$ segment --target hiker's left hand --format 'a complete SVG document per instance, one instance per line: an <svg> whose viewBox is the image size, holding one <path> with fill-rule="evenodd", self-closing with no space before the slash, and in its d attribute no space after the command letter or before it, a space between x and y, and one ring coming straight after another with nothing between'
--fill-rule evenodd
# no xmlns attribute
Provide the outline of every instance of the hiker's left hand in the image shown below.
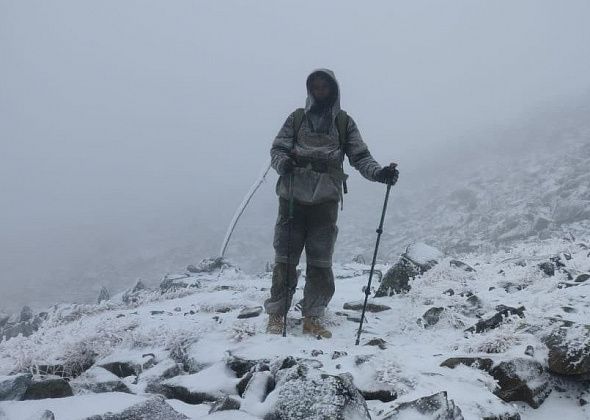
<svg viewBox="0 0 590 420"><path fill-rule="evenodd" d="M376 181L387 184L395 185L397 181L399 176L399 172L397 169L397 163L391 163L391 164L381 169L376 173L375 177Z"/></svg>

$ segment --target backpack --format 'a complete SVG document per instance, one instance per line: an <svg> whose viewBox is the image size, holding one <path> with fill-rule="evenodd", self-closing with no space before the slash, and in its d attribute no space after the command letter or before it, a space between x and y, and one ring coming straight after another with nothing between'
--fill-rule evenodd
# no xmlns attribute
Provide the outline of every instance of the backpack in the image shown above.
<svg viewBox="0 0 590 420"><path fill-rule="evenodd" d="M346 140L346 133L348 125L349 119L348 115L345 110L340 110L337 115L335 120L339 138L339 144L342 149ZM296 138L303 122L305 112L304 108L297 108L294 113L294 138ZM343 180L343 191L345 194L348 192L346 180ZM342 161L341 166L343 172L343 163Z"/></svg>

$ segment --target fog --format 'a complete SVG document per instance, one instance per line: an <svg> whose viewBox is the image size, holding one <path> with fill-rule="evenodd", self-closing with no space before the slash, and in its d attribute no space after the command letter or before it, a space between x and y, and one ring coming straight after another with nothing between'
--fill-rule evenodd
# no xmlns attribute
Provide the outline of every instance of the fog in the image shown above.
<svg viewBox="0 0 590 420"><path fill-rule="evenodd" d="M521 120L536 109L559 104L590 88L590 3L586 1L456 1L452 2L236 1L23 1L0 0L0 309L13 310L24 304L40 306L62 301L92 301L103 283L116 292L140 277L154 283L162 274L216 255L233 212L269 157L269 146L287 115L305 101L305 77L315 67L333 68L341 85L342 105L356 121L374 157L382 163L399 162L402 184L426 182L433 170L441 170L441 163L483 150L500 140L481 133ZM242 222L262 229L254 252L272 260L270 235L276 212L272 174ZM250 257L230 247L230 255L251 270L263 270L262 265L248 263ZM350 171L354 188L377 188ZM236 232L236 242L249 244L243 228ZM356 206L353 189L344 206Z"/></svg>

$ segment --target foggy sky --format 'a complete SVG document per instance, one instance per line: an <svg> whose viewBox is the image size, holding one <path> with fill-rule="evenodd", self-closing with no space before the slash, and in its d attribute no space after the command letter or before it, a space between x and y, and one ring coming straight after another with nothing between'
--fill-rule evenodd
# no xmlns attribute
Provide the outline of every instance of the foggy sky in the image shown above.
<svg viewBox="0 0 590 420"><path fill-rule="evenodd" d="M131 277L142 277L141 265L166 253L177 258L164 261L157 275L216 253L233 212L267 160L271 141L288 114L305 103L305 77L317 67L333 68L342 87L342 105L356 121L375 158L381 162L398 161L403 178L414 180L428 167L450 155L487 146L473 143L477 133L521 119L535 108L559 102L590 88L590 3L586 1L376 1L372 2L312 1L28 1L0 1L0 309L42 300L43 291L60 287L66 277L79 276L79 288L96 290L108 265L116 278L124 260ZM268 224L273 225L276 209L268 207ZM175 248L188 243L195 249L175 252ZM272 195L271 181L261 194Z"/></svg>

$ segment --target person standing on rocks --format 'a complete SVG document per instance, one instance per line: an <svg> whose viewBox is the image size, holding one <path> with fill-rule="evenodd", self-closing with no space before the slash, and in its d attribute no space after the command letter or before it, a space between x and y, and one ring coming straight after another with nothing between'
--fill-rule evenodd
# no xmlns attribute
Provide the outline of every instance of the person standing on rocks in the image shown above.
<svg viewBox="0 0 590 420"><path fill-rule="evenodd" d="M351 165L370 181L395 184L398 177L398 172L394 163L382 168L373 158L362 138L354 120L340 108L340 89L334 73L327 69L317 69L306 78L307 98L305 108L298 109L289 115L272 144L271 151L271 164L280 176L275 189L279 198L279 209L274 234L275 264L273 272L270 296L264 303L265 309L269 315L267 332L277 334L282 332L285 312L290 305L297 283L297 266L304 247L306 252L306 279L301 306L304 318L303 333L326 338L331 337L331 332L321 323L321 318L335 291L334 277L332 270L332 257L338 230L337 226L338 204L346 191L346 175L343 171L343 160L346 155ZM288 211L292 199L292 212Z"/></svg>

